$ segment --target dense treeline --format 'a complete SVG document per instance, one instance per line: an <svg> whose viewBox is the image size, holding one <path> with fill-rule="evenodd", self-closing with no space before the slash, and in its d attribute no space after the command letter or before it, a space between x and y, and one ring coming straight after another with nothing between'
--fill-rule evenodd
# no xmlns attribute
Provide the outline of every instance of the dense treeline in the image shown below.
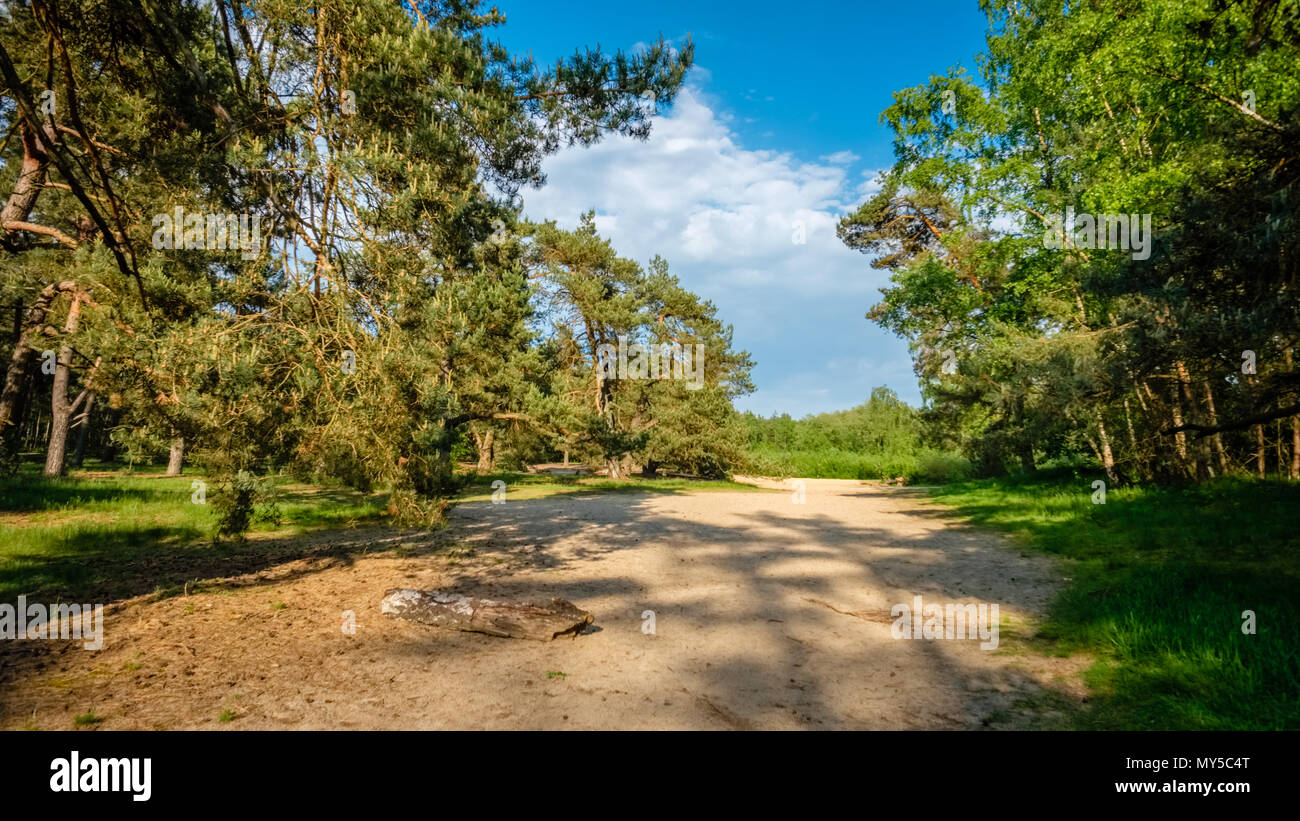
<svg viewBox="0 0 1300 821"><path fill-rule="evenodd" d="M895 133L896 164L883 176L881 191L840 224L840 238L892 273L891 284L867 316L911 341L931 423L944 432L944 445L964 448L982 474L1033 468L1045 459L1089 454L1112 480L1193 480L1234 473L1300 478L1300 366L1294 349L1300 330L1296 293L1300 248L1297 181L1300 171L1300 9L1292 0L1168 0L1067 2L984 0L992 30L981 62L982 88L958 70L898 93L882 119Z"/></svg>
<svg viewBox="0 0 1300 821"><path fill-rule="evenodd" d="M489 468L496 456L596 459L619 476L634 464L718 475L731 467L742 443L731 397L751 390L748 355L731 350L731 331L656 258L647 268L617 256L586 219L575 232L520 222L516 193L544 182L540 161L563 145L592 143L608 132L645 138L655 106L670 104L692 62L692 49L659 42L633 55L584 49L548 68L506 50L488 35L505 17L464 0L353 0L312 4L231 0L32 0L8 4L0 17L0 246L4 269L0 300L15 322L6 346L0 425L6 463L35 438L43 440L46 475L59 475L89 447L137 460L168 455L172 473L195 461L230 484L269 469L392 489L392 511L416 520L435 517L454 483L454 461L468 447ZM667 373L647 378L606 370L602 349L668 343Z"/></svg>

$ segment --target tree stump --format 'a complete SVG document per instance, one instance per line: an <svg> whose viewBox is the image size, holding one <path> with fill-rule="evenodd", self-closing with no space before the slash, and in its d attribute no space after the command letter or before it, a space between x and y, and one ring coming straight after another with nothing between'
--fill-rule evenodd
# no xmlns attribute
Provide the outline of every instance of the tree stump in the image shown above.
<svg viewBox="0 0 1300 821"><path fill-rule="evenodd" d="M497 601L441 591L394 588L387 591L382 601L382 614L430 625L497 636L549 641L566 634L576 634L595 620L593 615L560 598L552 598L549 603L528 603Z"/></svg>

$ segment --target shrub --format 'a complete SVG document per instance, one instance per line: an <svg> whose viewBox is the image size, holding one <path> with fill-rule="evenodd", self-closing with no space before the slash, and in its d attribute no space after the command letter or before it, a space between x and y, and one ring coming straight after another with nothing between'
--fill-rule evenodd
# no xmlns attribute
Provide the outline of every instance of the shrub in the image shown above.
<svg viewBox="0 0 1300 821"><path fill-rule="evenodd" d="M233 477L221 482L212 497L212 504L217 516L216 538L231 537L241 541L250 527L258 504L267 500L270 494L267 482L241 469ZM278 519L278 509L271 503L272 515Z"/></svg>
<svg viewBox="0 0 1300 821"><path fill-rule="evenodd" d="M968 479L972 472L972 466L969 460L957 453L941 451L924 451L918 457L915 478L919 481L940 484Z"/></svg>

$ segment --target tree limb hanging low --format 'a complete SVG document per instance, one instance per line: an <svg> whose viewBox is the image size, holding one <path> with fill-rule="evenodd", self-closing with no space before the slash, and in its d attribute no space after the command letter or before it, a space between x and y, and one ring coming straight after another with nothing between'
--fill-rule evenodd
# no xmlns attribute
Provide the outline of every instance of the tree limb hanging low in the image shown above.
<svg viewBox="0 0 1300 821"><path fill-rule="evenodd" d="M1238 419L1231 422L1215 425L1204 425L1192 423L1187 423L1174 427L1163 429L1162 434L1170 435L1185 431L1195 432L1198 439L1216 433L1240 430L1259 424L1295 415L1300 413L1300 403L1289 405Z"/></svg>

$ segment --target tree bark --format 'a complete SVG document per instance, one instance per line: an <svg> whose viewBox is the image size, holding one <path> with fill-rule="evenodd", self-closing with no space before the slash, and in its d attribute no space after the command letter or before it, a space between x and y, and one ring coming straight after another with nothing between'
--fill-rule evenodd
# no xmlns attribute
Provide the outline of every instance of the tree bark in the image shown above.
<svg viewBox="0 0 1300 821"><path fill-rule="evenodd" d="M1276 461L1278 476L1279 479L1283 478L1283 455L1282 432L1281 420L1279 418L1276 428Z"/></svg>
<svg viewBox="0 0 1300 821"><path fill-rule="evenodd" d="M1134 426L1129 398L1126 395L1123 401L1128 438L1134 464L1142 480L1146 481L1150 479L1147 463L1144 455L1140 451Z"/></svg>
<svg viewBox="0 0 1300 821"><path fill-rule="evenodd" d="M1261 479L1266 479L1266 446L1264 432L1261 424L1255 426L1257 448L1256 453L1257 477Z"/></svg>
<svg viewBox="0 0 1300 821"><path fill-rule="evenodd" d="M1210 441L1219 469L1219 475L1226 475L1229 471L1227 459L1221 435L1216 433L1212 436ZM1204 385L1205 401L1211 426L1218 426L1218 418L1212 389L1208 380Z"/></svg>
<svg viewBox="0 0 1300 821"><path fill-rule="evenodd" d="M1291 432L1292 436L1289 472L1289 479L1294 480L1300 479L1300 415L1291 416ZM1285 362L1289 371L1294 371L1292 349L1288 347L1284 352Z"/></svg>
<svg viewBox="0 0 1300 821"><path fill-rule="evenodd" d="M1196 407L1194 398L1191 392L1191 383L1190 376L1184 362L1180 360L1175 362L1178 381L1175 398L1179 418L1183 418L1182 408L1185 407L1194 414ZM1203 465L1199 455L1202 449L1200 445L1196 447L1195 452L1190 452L1186 446L1186 441L1184 436L1183 451L1183 458L1189 461L1188 470L1190 478L1199 479L1203 478Z"/></svg>
<svg viewBox="0 0 1300 821"><path fill-rule="evenodd" d="M495 431L489 427L486 433L480 436L476 431L474 434L478 453L477 470L481 473L489 473L493 469L494 461L494 439Z"/></svg>
<svg viewBox="0 0 1300 821"><path fill-rule="evenodd" d="M62 476L65 471L65 461L70 419L87 394L83 392L75 402L69 403L67 396L71 375L72 346L69 340L79 325L82 294L74 293L65 325L65 340L59 351L53 384L51 404L52 418L44 474L48 477Z"/></svg>
<svg viewBox="0 0 1300 821"><path fill-rule="evenodd" d="M14 454L25 447L25 441L26 421L33 406L33 399L36 393L34 369L29 368L28 372L19 385L17 395L10 412L9 421L9 426L3 429L3 446L8 454ZM37 441L45 441L42 437Z"/></svg>
<svg viewBox="0 0 1300 821"><path fill-rule="evenodd" d="M169 454L169 459L166 474L168 476L177 476L181 475L183 467L184 449L184 438L180 436L176 436L171 439Z"/></svg>
<svg viewBox="0 0 1300 821"><path fill-rule="evenodd" d="M1109 437L1106 431L1102 415L1098 411L1097 423L1103 467L1109 481L1113 484L1118 483L1113 453Z"/></svg>
<svg viewBox="0 0 1300 821"><path fill-rule="evenodd" d="M1291 422L1292 444L1289 478L1293 480L1300 480L1300 416L1293 416Z"/></svg>
<svg viewBox="0 0 1300 821"><path fill-rule="evenodd" d="M80 469L83 464L91 417L95 402L95 393L87 393L84 409L78 420L73 423L78 430L78 438L72 461L74 467Z"/></svg>
<svg viewBox="0 0 1300 821"><path fill-rule="evenodd" d="M44 288L28 310L26 320L13 351L3 386L0 390L0 430L5 430L13 423L14 411L27 378L37 357L36 340L45 335L54 335L54 330L46 326L46 318L52 304L59 294L65 292L75 292L77 286L71 280L58 283L52 283Z"/></svg>
<svg viewBox="0 0 1300 821"><path fill-rule="evenodd" d="M562 635L579 633L595 620L593 615L560 598L553 598L549 602L521 603L489 600L435 590L420 590L393 588L386 591L380 608L383 614L434 626L498 636L550 641Z"/></svg>
<svg viewBox="0 0 1300 821"><path fill-rule="evenodd" d="M1178 388L1175 388L1170 410L1174 429L1175 455L1179 471L1185 478L1188 473L1188 453L1185 433L1181 429L1183 422L1183 417Z"/></svg>
<svg viewBox="0 0 1300 821"><path fill-rule="evenodd" d="M0 245L10 250L17 250L25 244L21 238L21 229L9 225L27 223L45 182L50 159L43 149L37 136L30 128L25 118L19 117L19 134L23 152L23 160L11 194L0 211ZM47 124L45 128L47 142L52 143L55 138L52 126Z"/></svg>

